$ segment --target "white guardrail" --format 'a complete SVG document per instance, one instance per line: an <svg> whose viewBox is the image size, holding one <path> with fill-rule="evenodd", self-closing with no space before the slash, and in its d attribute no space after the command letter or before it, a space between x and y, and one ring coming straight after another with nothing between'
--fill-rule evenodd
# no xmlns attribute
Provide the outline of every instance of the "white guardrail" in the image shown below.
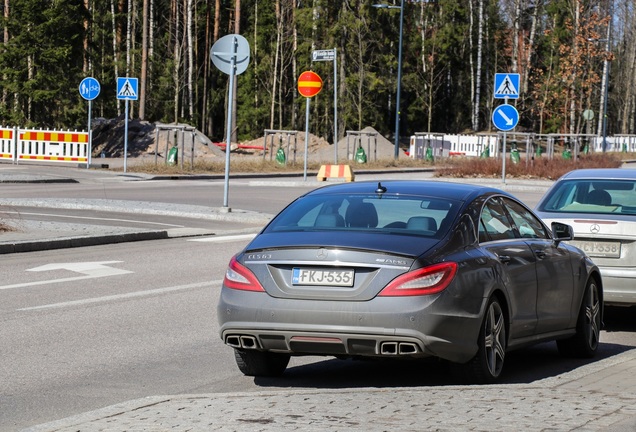
<svg viewBox="0 0 636 432"><path fill-rule="evenodd" d="M0 128L0 161L10 161L15 164L24 161L40 161L60 163L68 162L75 163L90 163L89 132L77 131L37 130L13 128Z"/></svg>
<svg viewBox="0 0 636 432"><path fill-rule="evenodd" d="M498 157L503 137L503 133L474 135L433 133L416 133L410 137L409 157L419 159L426 159L426 151L430 148L434 157L465 156L471 156L476 157L481 156ZM507 146L509 149L512 144L523 146L527 150L535 150L539 145L544 151L549 148L552 152L555 145L568 146L580 145L584 142L588 143L592 152L603 152L603 140L602 136L555 134L517 134L513 132L508 132ZM636 152L636 135L615 135L606 137L605 152Z"/></svg>
<svg viewBox="0 0 636 432"><path fill-rule="evenodd" d="M40 130L0 127L0 162L5 161L16 163L23 161L40 161L58 163L91 163L89 136L89 132L81 131L68 131ZM426 151L430 148L434 157L465 156L477 157L482 156L497 157L500 150L502 134L481 134L477 135L430 133L415 133L410 139L409 157L424 160ZM508 135L507 147L513 143L520 143L527 148L537 146L554 148L555 143L569 145L580 142L585 136L578 136L551 134L546 135L530 134L516 134L511 131ZM636 135L616 135L606 137L606 152L636 152ZM603 138L598 136L586 136L587 141L594 152L603 152Z"/></svg>

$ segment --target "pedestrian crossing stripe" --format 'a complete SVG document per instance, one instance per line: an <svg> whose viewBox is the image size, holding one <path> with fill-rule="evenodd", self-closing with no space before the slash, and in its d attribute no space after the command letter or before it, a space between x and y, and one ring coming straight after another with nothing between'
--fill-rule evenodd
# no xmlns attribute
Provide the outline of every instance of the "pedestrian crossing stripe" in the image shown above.
<svg viewBox="0 0 636 432"><path fill-rule="evenodd" d="M508 98L515 99L519 97L519 74L514 74L497 73L495 76L495 87L494 98Z"/></svg>
<svg viewBox="0 0 636 432"><path fill-rule="evenodd" d="M124 78L118 78L117 85L117 99L133 100L137 100L138 98L137 92L138 82L137 78L130 78L126 77Z"/></svg>

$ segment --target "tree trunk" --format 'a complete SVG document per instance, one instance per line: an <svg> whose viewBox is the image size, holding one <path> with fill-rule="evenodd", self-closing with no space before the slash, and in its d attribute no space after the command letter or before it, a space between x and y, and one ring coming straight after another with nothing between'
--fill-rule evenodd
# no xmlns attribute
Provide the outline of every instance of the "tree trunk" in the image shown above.
<svg viewBox="0 0 636 432"><path fill-rule="evenodd" d="M484 0L478 0L478 23L477 46L477 62L474 80L475 81L474 92L473 115L473 131L477 132L479 128L480 98L481 76L483 49L483 39L484 17Z"/></svg>
<svg viewBox="0 0 636 432"><path fill-rule="evenodd" d="M128 0L127 5L127 15L126 38L126 77L130 76L131 70L131 53L132 31L132 6L133 0Z"/></svg>
<svg viewBox="0 0 636 432"><path fill-rule="evenodd" d="M147 75L148 59L148 22L149 0L143 0L142 21L142 35L141 58L141 63L139 97L139 120L145 120L145 107Z"/></svg>
<svg viewBox="0 0 636 432"><path fill-rule="evenodd" d="M471 116L472 129L475 130L475 113L476 109L475 106L476 82L474 52L474 36L473 38L474 30L474 0L469 0L469 13L468 11L469 19L469 52L470 84Z"/></svg>
<svg viewBox="0 0 636 432"><path fill-rule="evenodd" d="M10 16L9 12L10 8L10 0L4 0L4 12L3 10L5 22L4 29L4 38L3 42L5 46L9 44L9 32L7 24ZM2 105L6 105L8 94L7 87L3 85L2 98ZM6 73L3 74L3 78L6 82L7 78Z"/></svg>
<svg viewBox="0 0 636 432"><path fill-rule="evenodd" d="M84 6L88 13L86 19L84 19L84 37L83 44L84 48L83 59L83 69L84 75L88 74L91 68L89 63L90 59L89 54L89 41L91 32L90 31L90 22L88 18L91 16L91 11L90 0L84 0Z"/></svg>
<svg viewBox="0 0 636 432"><path fill-rule="evenodd" d="M231 138L231 142L238 142L237 133L237 99L238 101L237 92L237 81L236 76L233 82L233 93L232 116L232 123ZM235 11L234 34L240 34L241 5L241 0L235 0Z"/></svg>
<svg viewBox="0 0 636 432"><path fill-rule="evenodd" d="M220 18L221 0L215 0L215 12L213 22L212 33L212 37L211 46L219 39L220 25ZM210 117L208 128L208 135L210 136L214 135L214 125L212 117ZM212 81L210 85L210 90L211 92L216 81ZM214 78L211 72L210 74L210 78Z"/></svg>
<svg viewBox="0 0 636 432"><path fill-rule="evenodd" d="M187 47L188 61L187 74L188 84L188 107L189 121L192 123L194 119L194 72L195 68L194 61L194 50L193 27L193 4L192 0L187 0L187 22L187 41L188 49Z"/></svg>
<svg viewBox="0 0 636 432"><path fill-rule="evenodd" d="M115 0L111 0L110 7L111 5L111 14L112 34L113 54L113 58L115 78L119 76L119 70L118 66L119 62L119 53L118 46L120 39L119 34L120 36L119 28L117 25L115 17L116 17ZM117 111L118 118L121 114L121 105L119 100L116 101ZM121 3L118 3L118 6L121 6Z"/></svg>
<svg viewBox="0 0 636 432"><path fill-rule="evenodd" d="M275 107L277 90L277 80L278 76L277 75L279 59L279 55L281 40L281 32L282 30L281 21L280 0L276 0L275 5L275 14L277 22L277 33L274 57L274 63L272 77L273 81L272 86L271 100L270 113L270 129L274 128L275 111Z"/></svg>
<svg viewBox="0 0 636 432"><path fill-rule="evenodd" d="M606 52L605 54L606 58L604 62L603 68L603 72L601 88L602 89L600 101L598 122L597 135L601 136L603 133L603 126L606 121L607 114L605 111L605 107L607 106L606 99L609 96L605 90L609 84L607 80L608 80L609 76L609 58L610 54L611 28L611 19L610 19L607 26L606 41Z"/></svg>
<svg viewBox="0 0 636 432"><path fill-rule="evenodd" d="M295 9L296 5L294 4L292 14L293 12L293 43L292 66L292 75L295 80L298 76L297 67L297 55L296 55L298 47L298 31L296 19ZM294 103L292 107L291 121L292 129L296 129L298 121L298 105Z"/></svg>
<svg viewBox="0 0 636 432"><path fill-rule="evenodd" d="M210 135L210 131L208 127L211 122L209 118L208 108L208 99L210 72L211 70L210 65L211 59L210 54L210 50L213 44L211 39L212 35L211 29L212 25L211 20L211 3L207 2L205 14L205 43L203 57L203 82L202 95L200 128L205 134Z"/></svg>
<svg viewBox="0 0 636 432"><path fill-rule="evenodd" d="M576 84L578 76L578 66L576 65L576 61L573 61L572 75L569 93L569 118L569 133L574 135L576 123ZM580 14L581 8L578 0L575 2L574 17L574 31L573 29L574 36L572 44L572 55L574 60L578 59L579 52L577 39L580 35L581 31L580 19L581 20Z"/></svg>
<svg viewBox="0 0 636 432"><path fill-rule="evenodd" d="M174 34L174 43L173 54L174 64L173 73L174 97L174 122L177 123L179 118L179 114L180 78L181 52L180 34L179 2L174 0L174 21L175 25Z"/></svg>
<svg viewBox="0 0 636 432"><path fill-rule="evenodd" d="M521 19L521 0L515 0L514 28L513 35L512 58L512 73L518 73L519 69L519 46Z"/></svg>
<svg viewBox="0 0 636 432"><path fill-rule="evenodd" d="M531 21L531 27L530 34L528 40L528 46L526 62L526 66L522 72L522 82L520 91L527 95L529 83L529 72L532 68L532 57L534 53L535 47L534 49L537 28L538 12L542 4L542 0L538 0L535 5L532 16Z"/></svg>
<svg viewBox="0 0 636 432"><path fill-rule="evenodd" d="M628 134L634 132L634 113L636 109L636 106L634 94L634 89L636 86L636 43L628 44L628 51L626 54L626 63L628 69L625 74L627 78L625 89L624 104L622 104L621 115L621 133Z"/></svg>

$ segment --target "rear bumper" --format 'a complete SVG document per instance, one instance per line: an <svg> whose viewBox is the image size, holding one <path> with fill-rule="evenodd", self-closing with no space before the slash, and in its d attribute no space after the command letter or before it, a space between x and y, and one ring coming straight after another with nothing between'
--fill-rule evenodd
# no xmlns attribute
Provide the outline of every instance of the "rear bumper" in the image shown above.
<svg viewBox="0 0 636 432"><path fill-rule="evenodd" d="M437 305L445 301L436 296L399 298L395 297L379 297L370 301L356 302L314 301L286 299L273 299L265 293L242 292L223 288L218 308L221 339L228 345L237 349L252 349L300 355L318 355L362 357L402 357L419 358L432 356L459 363L466 363L477 353L477 341L481 320L479 299L475 299L474 311L447 311L443 314L435 312L441 310Z"/></svg>
<svg viewBox="0 0 636 432"><path fill-rule="evenodd" d="M611 267L600 267L603 285L604 301L605 305L616 305L625 306L636 305L636 270L623 268Z"/></svg>

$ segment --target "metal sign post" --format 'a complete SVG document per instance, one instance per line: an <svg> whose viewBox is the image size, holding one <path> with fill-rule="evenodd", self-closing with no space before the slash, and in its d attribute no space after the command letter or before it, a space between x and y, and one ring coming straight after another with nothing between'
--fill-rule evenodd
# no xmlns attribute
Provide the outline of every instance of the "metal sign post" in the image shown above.
<svg viewBox="0 0 636 432"><path fill-rule="evenodd" d="M317 50L313 51L312 56L312 61L333 61L334 81L334 148L335 156L334 163L337 164L338 162L338 125L337 102L337 91L338 87L337 82L337 63L336 48L330 50Z"/></svg>
<svg viewBox="0 0 636 432"><path fill-rule="evenodd" d="M223 37L214 44L210 51L212 61L215 66L224 73L230 75L229 84L228 105L226 139L226 150L224 192L223 208L230 213L231 210L228 205L229 197L229 180L230 164L231 138L234 84L234 76L243 73L247 68L250 58L250 49L248 41L242 36L237 34L231 34Z"/></svg>
<svg viewBox="0 0 636 432"><path fill-rule="evenodd" d="M519 120L519 114L515 107L507 103L507 97L505 103L494 109L492 116L492 121L495 127L504 132L503 137L503 148L502 171L502 181L505 185L506 153L506 132L515 128Z"/></svg>
<svg viewBox="0 0 636 432"><path fill-rule="evenodd" d="M92 108L92 101L99 95L101 88L99 81L91 77L87 77L82 80L79 86L79 91L81 96L88 101L88 144L87 167L88 169L90 167L92 154L92 130L91 126Z"/></svg>
<svg viewBox="0 0 636 432"><path fill-rule="evenodd" d="M311 71L306 71L301 73L298 79L297 87L300 94L306 98L305 134L304 170L303 180L307 181L307 164L308 154L309 132L309 119L310 99L316 95L321 91L323 84L321 77L317 74Z"/></svg>
<svg viewBox="0 0 636 432"><path fill-rule="evenodd" d="M519 114L514 106L508 104L509 99L519 99L520 78L520 74L516 73L496 73L494 81L494 99L504 99L504 105L501 105L494 110L492 120L494 125L503 132L502 171L502 184L506 182L506 156L507 144L506 140L507 136L506 131L512 130L517 124L519 120Z"/></svg>
<svg viewBox="0 0 636 432"><path fill-rule="evenodd" d="M124 142L124 173L127 173L127 163L128 141L128 128L129 106L129 101L138 99L138 78L122 77L117 77L117 99L121 100L125 100L125 119Z"/></svg>

